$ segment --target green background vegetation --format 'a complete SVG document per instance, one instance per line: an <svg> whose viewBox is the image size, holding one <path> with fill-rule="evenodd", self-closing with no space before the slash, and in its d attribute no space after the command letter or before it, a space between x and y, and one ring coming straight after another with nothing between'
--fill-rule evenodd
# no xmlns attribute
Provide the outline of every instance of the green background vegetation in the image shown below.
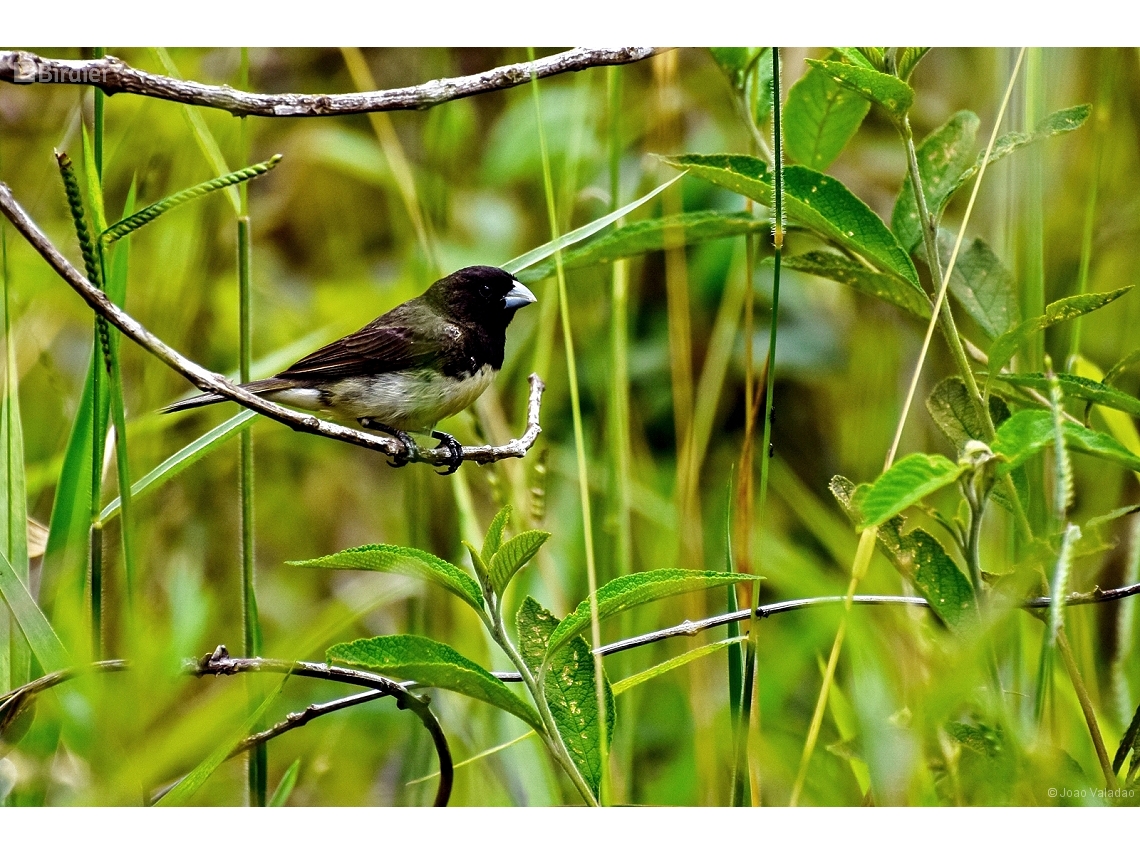
<svg viewBox="0 0 1140 855"><path fill-rule="evenodd" d="M529 594L560 617L586 597L586 538L557 284L554 275L530 283L539 303L516 316L498 383L469 411L440 426L468 444L521 433L530 370L545 378L541 438L527 457L438 477L424 465L391 470L380 455L257 419L252 423L256 591L264 655L322 661L333 643L409 632L445 642L489 670L513 669L462 602L407 577L287 565L362 544L397 543L470 567L463 539L478 545L497 510L513 502L524 525L553 535L506 595L510 615ZM325 119L236 119L217 110L194 109L231 169L284 155L276 169L248 185L252 240L252 376L265 376L418 293L441 274L469 264L501 264L551 238L533 90L527 85L413 112ZM745 236L726 237L633 256L616 274L609 262L566 270L599 584L637 570L723 568L747 419L746 378L763 374L772 289L770 232L759 227L750 277ZM193 680L177 673L182 660L243 643L238 439L234 438L132 506L135 603L128 608L118 520L104 528L105 655L131 658L131 672L88 676L39 697L18 745L3 744L8 804L139 804L238 734L249 714L248 687L275 692L275 676ZM1074 690L1059 663L1039 725L1033 695L1044 624L1015 611L981 641L952 635L921 608L855 608L801 804L1102 804L1100 768ZM762 574L761 603L846 592L858 535L827 487L834 474L867 483L880 475L926 326L910 312L832 281L784 269L781 291L767 503L733 530L736 566ZM1031 53L1002 129L1023 130L1061 107L1095 105L1085 125L990 166L966 235L983 238L1011 271L1017 295L1040 281L1043 302L1120 288L1137 282L1140 68L1135 51L1050 49ZM678 174L655 154L750 152L755 143L727 77L708 50L682 49L633 65L546 79L537 83L559 233L594 220ZM725 654L722 650L620 693L610 762L611 802L671 805L729 804L734 752ZM131 237L125 308L151 331L200 365L237 377L240 358L235 210L222 191L176 209ZM9 303L30 516L48 525L92 349L92 312L5 223ZM384 699L325 717L268 743L268 791L299 761L290 805L430 804L437 758L417 720ZM777 615L758 624L758 719L752 784L764 804L788 804L840 609L827 607ZM81 126L91 123L92 93L83 87L0 85L0 179L73 263L80 259L52 148L82 162ZM103 182L109 222L118 218L133 185L138 208L217 175L181 105L123 94L106 100ZM1140 702L1140 621L1127 601L1067 610L1065 626L1111 756ZM128 342L120 352L132 480L238 411L233 404L165 416L156 410L191 391L184 380ZM984 147L1018 52L1006 49L935 49L914 70L910 121L917 141L966 108L982 119L977 144ZM885 110L873 106L850 141L787 149L789 158L835 176L888 224L906 172L906 152ZM575 804L571 786L533 737L457 770L453 805ZM364 88L353 55L334 50L250 50L249 89L262 92L345 92ZM526 60L523 49L385 49L362 54L377 88L399 87ZM526 733L523 722L467 697L433 689L432 700L458 762ZM32 588L69 650L84 650L87 628L75 595L78 557L32 558ZM1103 371L1140 346L1140 296L1132 292L1083 320L1078 352ZM1127 516L1104 528L1104 548L1073 561L1067 591L1136 582L1140 532ZM1102 460L1077 457L1071 520L1081 522L1140 500L1135 474ZM722 587L652 603L601 624L603 642L726 611ZM898 452L956 453L921 403L955 364L937 335ZM746 212L742 196L688 175L626 222L694 211ZM238 85L239 50L171 50L179 75L205 83ZM723 629L607 657L612 683L725 635ZM991 506L981 564L996 575L1027 559L1008 513ZM227 761L192 795L194 804L242 804L247 797L246 763ZM271 702L265 721L348 692L336 685L290 678ZM911 593L893 566L877 553L859 593ZM1045 330L1040 345L1061 371L1075 342L1073 321ZM828 50L784 50L784 94ZM992 648L1000 650L1006 691L1000 705L982 691ZM1030 509L1047 522L1052 477L1038 460ZM163 73L161 58L148 50L109 50L134 66ZM820 238L794 227L785 240L789 255L820 249ZM982 346L994 337L954 304L963 335ZM114 453L108 453L101 506L117 496ZM956 231L970 186L951 201L944 224ZM951 518L959 497L948 489L928 501ZM1117 378L1118 389L1137 395L1136 371ZM957 557L945 531L914 514ZM624 281L629 324L614 309ZM748 298L754 299L753 341L746 336Z"/></svg>

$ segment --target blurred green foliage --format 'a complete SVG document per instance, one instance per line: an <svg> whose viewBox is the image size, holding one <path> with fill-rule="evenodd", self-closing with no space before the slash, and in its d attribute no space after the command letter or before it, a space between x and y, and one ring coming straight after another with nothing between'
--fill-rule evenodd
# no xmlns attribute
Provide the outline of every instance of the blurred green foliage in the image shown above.
<svg viewBox="0 0 1140 855"><path fill-rule="evenodd" d="M462 539L475 544L504 503L526 508L517 528L542 527L553 535L508 593L508 615L530 594L560 617L586 596L584 546L566 373L551 278L531 284L540 306L514 320L499 381L470 411L441 426L466 443L517 436L523 426L527 373L548 359L540 441L528 456L439 478L422 465L391 470L375 453L254 421L257 596L266 656L322 661L331 644L401 632L440 640L490 671L511 668L468 609L420 580L287 565L363 544L400 544L470 567ZM278 168L248 185L253 243L253 357L262 376L419 293L439 275L468 264L499 264L550 239L532 94L526 86L388 116L411 173L431 252L426 251L369 117L247 119L251 164L282 154ZM139 804L234 736L248 715L245 680L271 694L281 678L258 676L196 681L178 674L181 661L241 640L237 441L224 445L133 505L139 610L128 622L116 519L104 535L108 654L133 660L130 672L88 675L39 696L19 744L0 743L0 799L17 805ZM756 299L755 370L762 370L772 272L763 262L748 276L743 236L686 246L680 275L657 250L628 262L629 518L622 509L611 430L611 267L567 270L601 584L618 574L623 529L632 545L632 570L724 568L726 493L743 444L745 345L735 281ZM1049 788L1088 793L1104 784L1077 699L1060 670L1041 732L1034 729L1032 687L1043 624L1014 611L977 638L951 635L924 611L877 607L853 611L833 702L806 780L804 804L1054 804ZM764 577L761 602L843 593L858 537L827 486L835 474L872 482L882 469L924 329L923 320L873 296L785 267L778 337L771 487L750 566ZM546 79L538 84L561 232L589 222L677 174L655 156L752 151L753 139L733 101L746 76L734 55L687 48L634 65ZM1086 200L1097 188L1086 292L1105 292L1138 281L1140 70L1135 52L1047 49L1044 64L1045 111L1092 102L1088 125L1035 148L1042 184L1045 303L1077 293ZM619 694L611 760L615 803L727 804L733 753L723 650ZM238 362L237 226L222 192L177 208L131 237L127 312L199 365L235 376ZM47 524L92 348L91 311L4 222L11 318L30 516ZM434 794L435 754L419 722L384 699L321 718L269 743L269 783L296 805L424 804ZM758 752L763 804L787 804L839 612L824 608L778 615L759 624ZM52 149L79 153L93 98L86 87L0 84L0 179L73 263L79 256ZM116 215L134 185L139 208L215 176L179 104L124 94L107 99L103 195ZM1128 602L1066 610L1066 626L1111 755L1140 701L1140 617ZM184 380L127 342L121 349L131 471L136 479L237 411L232 405L161 417L156 410L190 391ZM910 119L917 141L969 108L987 135L1012 69L1014 51L937 48L913 68ZM891 117L874 106L847 144L821 146L809 155L888 224L907 166ZM457 770L453 805L573 804L575 792L533 738ZM983 238L1019 282L1025 271L1021 153L991 166L967 234ZM353 89L343 55L334 49L250 49L250 88L263 92L341 92ZM525 60L523 49L403 49L364 51L379 88L399 87ZM679 446L672 392L680 358L696 376L721 361L696 399L712 429L696 482L696 510L677 495ZM524 723L467 697L434 690L432 700L458 762L526 732ZM1138 345L1140 296L1133 291L1086 320L1079 353L1104 372ZM1072 591L1136 581L1140 530L1123 516L1102 548L1074 560ZM1140 500L1134 474L1087 456L1074 460L1076 521ZM723 611L723 590L657 602L602 624L603 642ZM33 557L30 588L65 641L81 638L85 617L64 590L77 580L46 575ZM655 198L633 220L704 210L740 213L742 197L689 176L678 185L679 209ZM237 49L171 50L181 75L206 84L237 84ZM612 683L714 638L673 639L607 658ZM1020 561L1008 516L991 509L982 563L999 576ZM193 804L241 804L245 798L244 763L228 761L195 793ZM269 720L345 693L335 685L290 678L272 703ZM835 96L803 60L833 56L823 49L783 51L785 91ZM922 406L905 427L900 454L955 452ZM666 304L666 277L684 275L691 347L677 355ZM226 113L197 110L233 170L239 167L239 122ZM620 83L619 200L611 200L607 75ZM910 587L879 553L859 591L898 594ZM939 343L922 376L922 399L955 368ZM986 695L990 650L1002 650L1007 698ZM1047 329L1044 347L1064 366L1073 322ZM793 229L786 238L789 256L821 249L811 232ZM151 51L110 49L133 66L162 72ZM959 311L962 334L982 347L993 334ZM949 489L930 501L947 519L959 510ZM950 201L945 224L957 228L966 193ZM117 496L110 451L102 506ZM684 524L700 532L696 555L681 542ZM1116 387L1136 396L1136 371L1116 377ZM1010 128L1022 129L1023 97L1015 94ZM752 87L749 114L766 118Z"/></svg>

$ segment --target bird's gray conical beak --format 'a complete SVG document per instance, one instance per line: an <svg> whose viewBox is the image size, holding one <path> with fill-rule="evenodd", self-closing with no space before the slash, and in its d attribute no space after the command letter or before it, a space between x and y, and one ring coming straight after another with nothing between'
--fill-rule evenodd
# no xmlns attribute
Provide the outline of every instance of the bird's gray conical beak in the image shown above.
<svg viewBox="0 0 1140 855"><path fill-rule="evenodd" d="M514 286L506 295L504 299L504 305L506 309L512 310L516 310L528 304L537 302L536 298L530 290L521 283L516 281Z"/></svg>

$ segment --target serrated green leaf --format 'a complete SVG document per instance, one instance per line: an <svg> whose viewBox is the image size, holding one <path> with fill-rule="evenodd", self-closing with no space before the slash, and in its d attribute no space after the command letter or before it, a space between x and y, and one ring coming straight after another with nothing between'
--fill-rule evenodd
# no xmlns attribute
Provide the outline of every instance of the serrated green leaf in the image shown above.
<svg viewBox="0 0 1140 855"><path fill-rule="evenodd" d="M513 507L508 504L503 507L495 516L489 526L483 544L481 555L484 566L488 567L492 558L501 546L503 533L513 511Z"/></svg>
<svg viewBox="0 0 1140 855"><path fill-rule="evenodd" d="M976 613L972 584L949 556L938 540L920 527L903 535L904 518L899 514L880 524L877 531L877 540L884 553L900 573L912 583L934 612L948 627L959 628ZM858 487L842 476L834 476L829 485L832 492L856 527L865 527L861 508L868 492L865 484Z"/></svg>
<svg viewBox="0 0 1140 855"><path fill-rule="evenodd" d="M1048 410L1034 410L1018 411L999 428L991 447L994 452L1003 456L1006 460L997 469L1001 473L1020 465L1053 442L1053 416ZM1066 421L1063 426L1066 445L1069 449L1116 463L1134 471L1140 472L1140 457L1131 452L1109 435Z"/></svg>
<svg viewBox="0 0 1140 855"><path fill-rule="evenodd" d="M463 539L462 544L467 549L472 561L474 571L484 593L486 596L491 589L490 579L488 569L480 553L472 544Z"/></svg>
<svg viewBox="0 0 1140 855"><path fill-rule="evenodd" d="M1048 305L1043 315L1027 319L1001 335L991 344L988 354L990 371L996 371L1003 367L1017 351L1029 336L1041 330L1101 308L1115 301L1130 291L1134 286L1130 285L1110 291L1076 295L1062 298Z"/></svg>
<svg viewBox="0 0 1140 855"><path fill-rule="evenodd" d="M785 212L791 221L807 228L864 258L881 269L919 287L918 275L909 257L880 219L839 181L803 166L787 166L784 171ZM743 155L720 154L716 155L685 155L663 159L677 169L685 169L702 178L770 206L772 195L771 175L765 163L757 158Z"/></svg>
<svg viewBox="0 0 1140 855"><path fill-rule="evenodd" d="M597 609L599 620L641 604L687 592L752 581L760 577L749 574L679 569L659 569L626 575L610 581L596 591ZM591 618L590 600L579 603L576 609L559 623L549 640L549 652L554 652L589 626Z"/></svg>
<svg viewBox="0 0 1140 855"><path fill-rule="evenodd" d="M886 72L886 56L885 49L880 47L860 47L856 49L870 64L875 69L881 72Z"/></svg>
<svg viewBox="0 0 1140 855"><path fill-rule="evenodd" d="M952 274L949 289L958 302L992 340L1021 321L1016 281L1010 272L987 244L982 239L975 239L960 251ZM948 264L956 236L946 230L940 229L938 239L940 257L944 268Z"/></svg>
<svg viewBox="0 0 1140 855"><path fill-rule="evenodd" d="M1116 388L1081 376L1068 374L1056 374L1056 380L1063 395L1083 400L1126 413L1135 417L1140 417L1140 400ZM1026 373L1024 374L1000 374L993 378L1017 387L1030 388L1047 393L1049 389L1049 378L1043 373Z"/></svg>
<svg viewBox="0 0 1140 855"><path fill-rule="evenodd" d="M845 256L833 252L813 251L804 254L783 259L782 264L784 268L828 279L848 286L859 292L878 298L904 309L921 318L929 319L931 312L930 300L924 291L917 285L889 274L874 271Z"/></svg>
<svg viewBox="0 0 1140 855"><path fill-rule="evenodd" d="M782 114L785 150L795 161L817 170L824 170L832 163L857 131L870 108L870 101L840 85L827 72L813 66L793 84L787 95Z"/></svg>
<svg viewBox="0 0 1140 855"><path fill-rule="evenodd" d="M909 47L898 50L897 73L900 79L907 81L914 69L922 58L931 49L927 47Z"/></svg>
<svg viewBox="0 0 1140 855"><path fill-rule="evenodd" d="M842 62L808 59L808 63L830 75L836 82L867 99L880 105L885 108L894 121L901 123L913 101L914 93L908 84L894 76L872 68Z"/></svg>
<svg viewBox="0 0 1140 855"><path fill-rule="evenodd" d="M620 259L662 250L767 230L771 227L770 221L741 214L731 214L715 211L696 211L629 224L584 246L564 253L562 257L563 269L570 270L601 264L609 264ZM518 277L526 285L555 275L555 266L551 260L522 271Z"/></svg>
<svg viewBox="0 0 1140 855"><path fill-rule="evenodd" d="M462 569L423 550L387 544L376 544L356 547L319 558L286 562L293 566L313 567L331 569L356 569L392 573L421 579L437 584L454 594L480 612L484 610L484 601L478 583Z"/></svg>
<svg viewBox="0 0 1140 855"><path fill-rule="evenodd" d="M915 150L918 168L928 210L939 220L953 190L958 188L960 178L975 159L975 140L981 120L971 111L964 110L953 115L948 121L928 135ZM903 248L911 252L923 238L912 182L908 173L898 194L892 214L891 227Z"/></svg>
<svg viewBox="0 0 1140 855"><path fill-rule="evenodd" d="M876 479L858 507L864 519L860 529L881 524L935 491L955 482L968 467L950 460L944 456L915 453L902 458Z"/></svg>
<svg viewBox="0 0 1140 855"><path fill-rule="evenodd" d="M712 47L708 49L717 64L728 79L732 87L737 90L743 90L746 83L746 75L758 60L764 48L754 47Z"/></svg>
<svg viewBox="0 0 1140 855"><path fill-rule="evenodd" d="M496 551L488 567L489 577L493 588L498 595L502 594L515 574L531 560L550 536L549 532L533 530L523 532L507 541Z"/></svg>
<svg viewBox="0 0 1140 855"><path fill-rule="evenodd" d="M544 677L543 690L553 718L572 759L595 794L599 795L602 776L602 767L597 712L598 708L594 658L587 644L580 638L574 638L569 645L554 655ZM521 656L532 672L538 673L547 653L549 638L559 621L531 597L526 597L518 610L516 624ZM614 693L603 671L607 728L607 739L612 742L616 718Z"/></svg>
<svg viewBox="0 0 1140 855"><path fill-rule="evenodd" d="M392 635L357 640L335 645L327 650L326 658L329 663L370 670L396 680L413 680L422 685L446 689L489 703L519 718L540 733L545 732L538 712L515 694L503 683L479 665L463 656L446 644L416 635Z"/></svg>

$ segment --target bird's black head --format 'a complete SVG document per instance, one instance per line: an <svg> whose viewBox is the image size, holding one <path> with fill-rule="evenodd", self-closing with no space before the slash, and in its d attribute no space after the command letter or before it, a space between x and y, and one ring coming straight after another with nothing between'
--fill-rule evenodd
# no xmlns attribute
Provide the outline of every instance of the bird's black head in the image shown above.
<svg viewBox="0 0 1140 855"><path fill-rule="evenodd" d="M425 299L434 306L446 317L455 321L478 325L490 331L497 328L505 330L517 310L536 301L534 295L512 275L499 268L487 266L472 266L457 271L433 284L424 295Z"/></svg>

